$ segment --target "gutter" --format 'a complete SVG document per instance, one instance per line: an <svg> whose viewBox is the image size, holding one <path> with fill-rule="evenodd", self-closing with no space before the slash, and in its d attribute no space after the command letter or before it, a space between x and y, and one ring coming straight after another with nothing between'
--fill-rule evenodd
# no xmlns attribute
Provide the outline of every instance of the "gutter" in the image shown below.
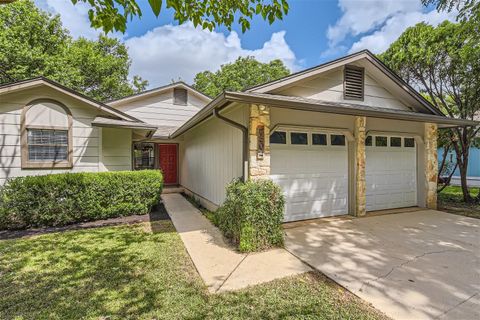
<svg viewBox="0 0 480 320"><path fill-rule="evenodd" d="M242 157L243 161L242 172L242 179L245 183L248 177L248 150L249 152L248 145L248 128L238 123L219 114L220 111L224 109L226 105L221 106L221 107L213 109L213 116L223 121L229 125L241 130L242 132Z"/></svg>

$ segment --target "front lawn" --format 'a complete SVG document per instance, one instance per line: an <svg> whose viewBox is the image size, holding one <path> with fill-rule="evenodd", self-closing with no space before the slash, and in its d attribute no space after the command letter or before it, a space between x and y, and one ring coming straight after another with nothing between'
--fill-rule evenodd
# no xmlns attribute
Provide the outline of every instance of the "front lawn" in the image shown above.
<svg viewBox="0 0 480 320"><path fill-rule="evenodd" d="M438 206L439 210L475 218L480 218L480 203L470 204L463 202L463 196L462 192L461 187L457 186L447 186L442 192L438 194ZM475 197L478 193L479 188L475 188L477 189L472 191L472 196Z"/></svg>
<svg viewBox="0 0 480 320"><path fill-rule="evenodd" d="M216 319L287 318L336 319L383 319L383 315L318 273L311 273L276 281L237 292L214 295L209 294L195 270L178 235L169 220L159 222L117 227L109 227L50 234L24 239L0 241L0 319L77 319L81 318L108 319L138 318L147 319Z"/></svg>

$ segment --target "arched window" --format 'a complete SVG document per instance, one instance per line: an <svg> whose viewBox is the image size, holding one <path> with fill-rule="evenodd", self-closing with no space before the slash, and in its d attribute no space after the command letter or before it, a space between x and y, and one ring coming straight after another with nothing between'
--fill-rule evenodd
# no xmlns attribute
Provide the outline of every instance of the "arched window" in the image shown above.
<svg viewBox="0 0 480 320"><path fill-rule="evenodd" d="M58 101L47 99L40 99L33 101L24 107L21 118L21 150L22 168L71 168L73 164L72 139L72 116L70 110L64 105Z"/></svg>

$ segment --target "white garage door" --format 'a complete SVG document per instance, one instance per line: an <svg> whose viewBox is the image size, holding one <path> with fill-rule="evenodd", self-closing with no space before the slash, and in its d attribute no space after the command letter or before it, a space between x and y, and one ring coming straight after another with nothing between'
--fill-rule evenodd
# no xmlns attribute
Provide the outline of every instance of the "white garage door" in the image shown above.
<svg viewBox="0 0 480 320"><path fill-rule="evenodd" d="M417 206L416 149L414 138L408 138L392 136L368 136L366 143L366 206L368 211Z"/></svg>
<svg viewBox="0 0 480 320"><path fill-rule="evenodd" d="M286 198L285 221L293 221L344 214L348 214L348 155L345 136L339 134L292 132L274 132L271 137L271 179L281 186Z"/></svg>

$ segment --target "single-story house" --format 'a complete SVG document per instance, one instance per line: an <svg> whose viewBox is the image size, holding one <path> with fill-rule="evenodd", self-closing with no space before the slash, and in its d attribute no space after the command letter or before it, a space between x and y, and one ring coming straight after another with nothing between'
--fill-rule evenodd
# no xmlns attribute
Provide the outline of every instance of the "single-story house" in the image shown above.
<svg viewBox="0 0 480 320"><path fill-rule="evenodd" d="M362 51L240 92L225 92L212 99L182 82L174 83L117 100L101 103L47 79L37 78L0 86L0 182L15 176L64 172L123 170L153 168L162 168L166 184L179 186L198 197L207 208L216 208L224 202L226 185L234 178L271 179L281 186L286 196L285 221L291 221L344 214L363 215L368 211L417 206L436 208L437 156L437 129L441 127L473 125L478 123L446 117L368 51Z"/></svg>

